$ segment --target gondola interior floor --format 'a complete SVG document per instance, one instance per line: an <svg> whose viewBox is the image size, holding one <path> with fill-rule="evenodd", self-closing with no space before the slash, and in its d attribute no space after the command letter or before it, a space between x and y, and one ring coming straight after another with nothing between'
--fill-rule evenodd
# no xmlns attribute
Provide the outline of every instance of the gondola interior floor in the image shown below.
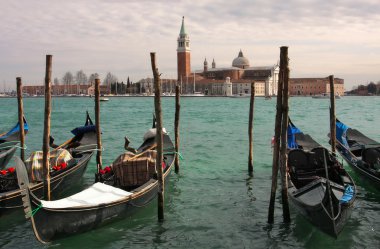
<svg viewBox="0 0 380 249"><path fill-rule="evenodd" d="M131 192L128 192L118 188L98 182L94 184L88 188L74 195L59 200L51 201L41 201L43 207L48 208L55 209L75 207L81 207L99 205L104 203L108 203L120 200L132 194Z"/></svg>

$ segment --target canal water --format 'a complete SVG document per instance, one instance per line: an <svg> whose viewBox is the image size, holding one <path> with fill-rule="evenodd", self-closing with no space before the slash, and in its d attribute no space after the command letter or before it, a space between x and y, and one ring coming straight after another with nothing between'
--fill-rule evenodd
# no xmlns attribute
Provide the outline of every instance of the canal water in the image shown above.
<svg viewBox="0 0 380 249"><path fill-rule="evenodd" d="M271 139L274 133L275 105L277 99L256 98L254 122L254 176L250 178L247 172L249 98L188 97L181 99L181 112L180 129L182 162L179 176L173 173L166 186L165 201L165 222L157 222L156 201L134 215L89 232L57 241L46 247L59 248L265 248L378 248L380 239L380 191L358 175L345 163L345 167L353 177L358 187L359 195L351 217L339 237L334 239L315 228L292 208L290 225L283 223L279 191L277 195L275 214L275 224L267 225L267 214L271 184L271 164L272 160ZM101 104L101 121L103 144L103 165L109 165L123 150L124 136L128 135L134 147L138 147L146 130L151 126L154 109L153 97L115 97ZM357 128L375 140L380 141L380 97L344 97L336 101L336 116L348 125ZM329 100L306 97L292 97L290 101L290 116L296 125L323 145L328 146L329 118ZM71 137L70 130L84 123L86 109L94 119L94 98L61 98L57 97L52 100L52 134L57 144ZM0 248L42 248L35 238L29 222L25 221L21 211L0 214ZM24 102L25 114L31 129L27 136L27 153L42 149L44 98L25 98ZM4 131L17 121L17 99L0 99L0 131ZM174 139L174 119L175 107L174 98L167 97L162 99L164 125ZM96 165L94 155L83 178L70 192L78 191L93 183Z"/></svg>

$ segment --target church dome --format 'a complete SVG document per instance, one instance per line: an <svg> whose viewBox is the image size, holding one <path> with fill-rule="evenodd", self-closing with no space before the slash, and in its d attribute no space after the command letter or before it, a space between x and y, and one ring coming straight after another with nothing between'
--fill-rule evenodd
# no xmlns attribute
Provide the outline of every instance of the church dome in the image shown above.
<svg viewBox="0 0 380 249"><path fill-rule="evenodd" d="M240 49L240 53L239 51L238 57L235 58L232 63L232 66L235 67L244 68L242 69L249 67L249 60L245 57L244 57L242 52Z"/></svg>

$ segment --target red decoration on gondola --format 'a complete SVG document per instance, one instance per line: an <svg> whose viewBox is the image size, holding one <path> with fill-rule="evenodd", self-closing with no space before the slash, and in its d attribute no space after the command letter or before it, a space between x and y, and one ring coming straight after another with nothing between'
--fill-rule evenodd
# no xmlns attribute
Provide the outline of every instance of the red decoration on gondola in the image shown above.
<svg viewBox="0 0 380 249"><path fill-rule="evenodd" d="M104 169L100 170L99 169L99 173L103 175L104 174L108 173L112 171L112 168L110 166L106 166Z"/></svg>

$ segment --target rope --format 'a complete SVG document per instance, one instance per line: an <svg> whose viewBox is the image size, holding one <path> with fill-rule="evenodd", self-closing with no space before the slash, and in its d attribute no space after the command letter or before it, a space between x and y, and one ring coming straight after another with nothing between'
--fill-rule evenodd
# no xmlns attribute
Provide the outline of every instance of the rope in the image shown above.
<svg viewBox="0 0 380 249"><path fill-rule="evenodd" d="M178 155L180 159L180 160L184 160L184 158L180 152L173 151L171 152L165 152L162 154L167 155Z"/></svg>
<svg viewBox="0 0 380 249"><path fill-rule="evenodd" d="M27 150L28 149L26 145L23 146L25 147L17 146L17 145L14 147L21 149Z"/></svg>
<svg viewBox="0 0 380 249"><path fill-rule="evenodd" d="M38 210L42 208L42 202L37 208L31 211L31 215L32 217L36 214Z"/></svg>
<svg viewBox="0 0 380 249"><path fill-rule="evenodd" d="M152 145L146 149L142 152L128 159L128 161L132 160L139 157L144 154L147 150L152 150L155 146L156 148L156 144L154 144Z"/></svg>
<svg viewBox="0 0 380 249"><path fill-rule="evenodd" d="M13 141L6 141L0 144L0 149L1 149L9 148L14 147L18 145L16 144L20 142L17 140ZM6 145L8 146L3 146L4 144L5 145ZM15 144L13 143L18 142ZM9 145L6 144L12 144L10 145Z"/></svg>
<svg viewBox="0 0 380 249"><path fill-rule="evenodd" d="M71 142L75 140L74 139L77 137L75 136L66 141L64 143L53 149L53 151L57 150L67 145Z"/></svg>

